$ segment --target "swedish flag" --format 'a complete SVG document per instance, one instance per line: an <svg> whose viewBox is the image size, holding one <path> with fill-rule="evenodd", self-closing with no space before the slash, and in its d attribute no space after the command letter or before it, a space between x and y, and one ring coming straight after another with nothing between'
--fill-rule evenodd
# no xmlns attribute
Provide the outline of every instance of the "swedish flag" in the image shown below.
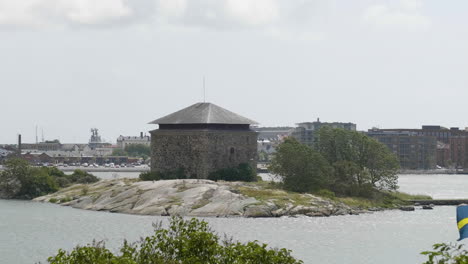
<svg viewBox="0 0 468 264"><path fill-rule="evenodd" d="M468 205L461 205L457 207L457 223L459 231L460 236L459 241L468 237Z"/></svg>

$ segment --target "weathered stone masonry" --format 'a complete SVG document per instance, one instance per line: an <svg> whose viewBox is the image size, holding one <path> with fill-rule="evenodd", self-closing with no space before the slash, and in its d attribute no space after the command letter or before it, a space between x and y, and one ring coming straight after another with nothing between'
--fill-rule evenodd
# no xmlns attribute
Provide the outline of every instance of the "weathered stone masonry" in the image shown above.
<svg viewBox="0 0 468 264"><path fill-rule="evenodd" d="M155 130L151 132L152 136L152 171L171 171L182 167L191 178L207 178L210 172L225 168L235 167L242 163L249 163L254 168L256 167L257 151L256 147L257 133L253 131L200 131Z"/></svg>
<svg viewBox="0 0 468 264"><path fill-rule="evenodd" d="M256 169L257 153L257 132L250 129L250 125L256 122L240 116L213 104L207 103L199 103L167 116L156 120L152 124L159 124L159 129L151 131L151 140L152 156L151 167L152 171L164 172L175 171L181 168L191 178L207 178L210 173L219 169L236 167L242 163L247 163Z"/></svg>

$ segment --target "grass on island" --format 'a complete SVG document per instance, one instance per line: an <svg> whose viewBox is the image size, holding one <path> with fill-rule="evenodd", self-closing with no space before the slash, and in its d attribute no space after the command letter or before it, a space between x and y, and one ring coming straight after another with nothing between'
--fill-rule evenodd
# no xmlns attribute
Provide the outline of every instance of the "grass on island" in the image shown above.
<svg viewBox="0 0 468 264"><path fill-rule="evenodd" d="M336 197L333 192L326 190L320 190L312 195L337 202L340 202L354 208L368 209L371 208L397 208L404 205L410 205L412 200L431 200L432 198L426 195L413 195L401 192L375 191L372 198L356 197ZM273 202L278 206L283 207L290 203L295 206L300 205L313 205L313 198L305 194L298 193L282 190L280 184L272 182L260 181L252 182L238 187L237 190L242 194L249 197L253 197L263 203L268 201Z"/></svg>
<svg viewBox="0 0 468 264"><path fill-rule="evenodd" d="M366 209L373 208L397 208L401 206L408 205L412 204L411 200L431 200L432 198L426 195L413 195L401 192L395 192L377 191L373 198L353 197L338 197L333 200L335 200L343 203L351 207Z"/></svg>

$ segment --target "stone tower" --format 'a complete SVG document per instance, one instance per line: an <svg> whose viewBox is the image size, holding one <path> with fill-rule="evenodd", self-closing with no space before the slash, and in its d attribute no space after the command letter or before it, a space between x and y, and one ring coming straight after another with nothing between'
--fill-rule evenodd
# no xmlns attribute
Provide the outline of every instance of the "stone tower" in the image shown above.
<svg viewBox="0 0 468 264"><path fill-rule="evenodd" d="M197 103L174 113L150 122L150 124L159 124L159 129L151 131L151 148L152 152L151 163L151 171L168 172L183 169L188 178L207 178L210 173L220 169L236 167L242 163L248 163L256 170L257 148L257 132L250 129L250 125L257 123L211 103Z"/></svg>

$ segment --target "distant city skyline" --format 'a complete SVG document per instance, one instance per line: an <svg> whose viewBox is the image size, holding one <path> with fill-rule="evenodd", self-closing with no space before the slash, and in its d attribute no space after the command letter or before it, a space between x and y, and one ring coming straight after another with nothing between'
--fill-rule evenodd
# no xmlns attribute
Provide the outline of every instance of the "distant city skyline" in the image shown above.
<svg viewBox="0 0 468 264"><path fill-rule="evenodd" d="M119 135L130 136L156 129L147 122L203 100L203 76L206 76L206 100L259 122L261 126L292 126L296 123L320 119L326 122L351 122L364 131L373 127L388 128L419 128L423 125L439 125L447 127L468 127L465 107L468 94L468 32L467 1L454 0L449 3L435 0L362 0L352 1L326 0L218 0L115 0L111 1L63 0L5 0L0 2L0 129L0 144L14 144L20 132L24 142L35 142L35 127L44 128L45 139L57 139L65 143L86 143L90 137L89 129L97 126L104 140L114 142Z"/></svg>

